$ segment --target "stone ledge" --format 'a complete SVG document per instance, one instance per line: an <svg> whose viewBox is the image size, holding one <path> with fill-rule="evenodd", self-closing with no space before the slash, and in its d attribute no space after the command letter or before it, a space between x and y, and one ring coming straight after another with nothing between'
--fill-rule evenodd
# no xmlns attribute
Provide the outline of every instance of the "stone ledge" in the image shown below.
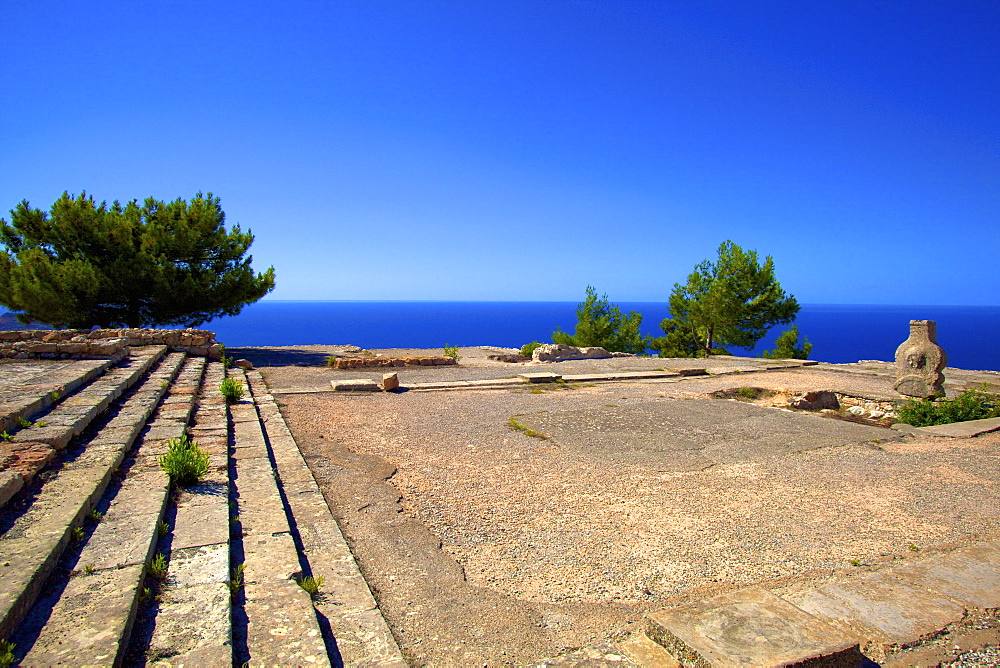
<svg viewBox="0 0 1000 668"><path fill-rule="evenodd" d="M336 358L328 366L333 369L350 369L374 367L434 366L457 365L457 360L451 357L443 356L441 357L413 357L391 358L380 357L362 358Z"/></svg>
<svg viewBox="0 0 1000 668"><path fill-rule="evenodd" d="M166 345L172 350L216 360L221 358L222 346L215 341L215 333L206 330L182 329L127 329L59 330L42 330L0 331L0 358L30 359L111 359L118 361L128 356L130 347L156 345Z"/></svg>

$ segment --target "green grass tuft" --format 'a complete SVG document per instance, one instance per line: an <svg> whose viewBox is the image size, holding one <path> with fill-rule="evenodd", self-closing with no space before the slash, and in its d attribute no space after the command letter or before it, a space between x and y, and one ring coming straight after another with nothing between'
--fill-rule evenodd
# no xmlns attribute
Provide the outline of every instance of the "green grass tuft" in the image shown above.
<svg viewBox="0 0 1000 668"><path fill-rule="evenodd" d="M186 436L168 440L168 451L158 459L161 469L170 477L171 485L175 487L181 487L195 485L209 470L209 455Z"/></svg>
<svg viewBox="0 0 1000 668"><path fill-rule="evenodd" d="M222 381L219 388L220 392L225 398L227 404L234 404L241 400L245 395L245 389L242 381L232 378L227 378Z"/></svg>
<svg viewBox="0 0 1000 668"><path fill-rule="evenodd" d="M306 576L308 577L296 578L298 585L309 594L311 598L316 598L324 582L324 578L321 576L316 577L312 576Z"/></svg>

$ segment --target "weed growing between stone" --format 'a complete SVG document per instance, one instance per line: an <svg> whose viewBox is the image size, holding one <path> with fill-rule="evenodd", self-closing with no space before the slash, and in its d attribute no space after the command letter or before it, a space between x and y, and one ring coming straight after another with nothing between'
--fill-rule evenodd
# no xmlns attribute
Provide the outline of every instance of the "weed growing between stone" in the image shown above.
<svg viewBox="0 0 1000 668"><path fill-rule="evenodd" d="M170 529L169 525L165 521L160 521L157 526L157 533L159 537L166 536Z"/></svg>
<svg viewBox="0 0 1000 668"><path fill-rule="evenodd" d="M225 397L227 404L234 404L241 400L245 394L245 390L242 382L233 378L226 378L221 382L219 389L221 394Z"/></svg>
<svg viewBox="0 0 1000 668"><path fill-rule="evenodd" d="M148 563L146 569L148 575L158 582L162 582L166 578L168 570L168 565L165 555L161 553L157 553L153 559Z"/></svg>
<svg viewBox="0 0 1000 668"><path fill-rule="evenodd" d="M85 537L85 532L82 526L76 526L71 531L71 538L76 541L82 541Z"/></svg>
<svg viewBox="0 0 1000 668"><path fill-rule="evenodd" d="M232 576L229 585L232 599L238 596L240 590L243 586L244 580L243 574L245 569L245 564L241 564L232 569Z"/></svg>
<svg viewBox="0 0 1000 668"><path fill-rule="evenodd" d="M1000 417L1000 395L988 393L982 388L965 390L953 400L945 400L933 401L925 399L913 399L899 408L899 421L917 427L941 425L971 420Z"/></svg>
<svg viewBox="0 0 1000 668"><path fill-rule="evenodd" d="M84 566L83 571L84 575L91 575L95 572L96 568L94 564L90 563Z"/></svg>
<svg viewBox="0 0 1000 668"><path fill-rule="evenodd" d="M458 351L458 346L451 346L445 343L444 348L444 356L450 357L456 360L456 363L460 358Z"/></svg>
<svg viewBox="0 0 1000 668"><path fill-rule="evenodd" d="M315 599L319 592L324 582L324 578L321 576L316 577L310 576L295 579L298 585L309 594L311 598Z"/></svg>
<svg viewBox="0 0 1000 668"><path fill-rule="evenodd" d="M6 668L14 664L16 659L14 654L15 644L11 642L3 639L0 643L0 668Z"/></svg>
<svg viewBox="0 0 1000 668"><path fill-rule="evenodd" d="M519 422L516 418L513 417L508 419L508 424L512 429L523 432L525 435L543 440L547 440L549 437L542 433L534 430Z"/></svg>
<svg viewBox="0 0 1000 668"><path fill-rule="evenodd" d="M173 487L194 486L209 470L209 455L185 436L168 440L168 450L164 455L160 456L158 461L161 468L169 477Z"/></svg>
<svg viewBox="0 0 1000 668"><path fill-rule="evenodd" d="M99 522L103 517L103 513L95 509L92 510L87 513L87 519L95 522Z"/></svg>

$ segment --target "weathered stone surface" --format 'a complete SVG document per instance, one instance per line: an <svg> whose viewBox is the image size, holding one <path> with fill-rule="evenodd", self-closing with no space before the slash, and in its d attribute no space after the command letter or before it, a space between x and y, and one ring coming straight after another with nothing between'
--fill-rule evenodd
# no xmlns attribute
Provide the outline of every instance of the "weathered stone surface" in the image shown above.
<svg viewBox="0 0 1000 668"><path fill-rule="evenodd" d="M0 471L0 506L5 505L9 499L21 489L23 485L23 477L12 471Z"/></svg>
<svg viewBox="0 0 1000 668"><path fill-rule="evenodd" d="M746 589L678 607L662 610L650 615L650 636L679 659L699 665L724 666L783 666L805 661L824 659L832 662L858 653L858 639L824 623L768 591L760 589Z"/></svg>
<svg viewBox="0 0 1000 668"><path fill-rule="evenodd" d="M535 349L532 354L532 360L536 362L554 362L567 360L590 359L602 359L611 358L612 354L601 347L578 347L561 344L545 344Z"/></svg>
<svg viewBox="0 0 1000 668"><path fill-rule="evenodd" d="M136 594L143 577L143 564L100 571L90 575L80 574L71 578L57 605L37 640L22 661L23 665L118 665L124 651L124 644L127 640L126 631L132 620L136 604Z"/></svg>
<svg viewBox="0 0 1000 668"><path fill-rule="evenodd" d="M518 378L531 383L540 383L555 382L561 379L561 375L550 372L533 372L527 373L518 374Z"/></svg>
<svg viewBox="0 0 1000 668"><path fill-rule="evenodd" d="M912 586L901 580L882 573L875 574L843 582L831 583L796 597L787 597L793 604L809 613L870 640L902 644L913 642L925 635L939 630L963 617L966 609L944 597Z"/></svg>
<svg viewBox="0 0 1000 668"><path fill-rule="evenodd" d="M348 380L331 381L331 385L334 391L359 391L370 392L379 391L378 384L374 381L367 379L352 379Z"/></svg>
<svg viewBox="0 0 1000 668"><path fill-rule="evenodd" d="M387 373L382 375L382 387L383 391L391 391L399 388L400 385L398 375L397 373Z"/></svg>
<svg viewBox="0 0 1000 668"><path fill-rule="evenodd" d="M681 668L681 663L669 654L664 647L652 640L643 632L638 632L619 644L620 651L637 666L653 666L659 668Z"/></svg>
<svg viewBox="0 0 1000 668"><path fill-rule="evenodd" d="M805 410L839 409L840 405L837 397L835 393L828 391L815 391L805 393L790 400L789 404L794 408Z"/></svg>
<svg viewBox="0 0 1000 668"><path fill-rule="evenodd" d="M947 362L947 357L944 351L936 342L936 322L928 320L910 320L910 336L897 348L895 356L896 368L896 381L893 388L901 394L914 397L925 398L944 395L944 377L942 372Z"/></svg>
<svg viewBox="0 0 1000 668"><path fill-rule="evenodd" d="M250 370L254 369L253 363L245 359L238 359L233 362L233 366L246 370Z"/></svg>
<svg viewBox="0 0 1000 668"><path fill-rule="evenodd" d="M986 418L988 419L972 420L944 425L938 425L926 427L912 427L909 431L916 434L925 434L957 438L968 438L1000 430L1000 418Z"/></svg>
<svg viewBox="0 0 1000 668"><path fill-rule="evenodd" d="M1000 569L996 564L995 558L989 558L982 552L970 552L958 551L950 554L891 569L890 573L917 586L941 593L968 607L993 608L1000 608ZM995 554L998 549L994 546L993 550Z"/></svg>

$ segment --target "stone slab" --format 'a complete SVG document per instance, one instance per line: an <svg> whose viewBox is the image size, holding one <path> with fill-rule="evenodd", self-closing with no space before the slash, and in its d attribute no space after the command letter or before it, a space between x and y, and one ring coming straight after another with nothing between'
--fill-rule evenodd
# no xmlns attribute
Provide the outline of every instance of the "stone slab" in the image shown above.
<svg viewBox="0 0 1000 668"><path fill-rule="evenodd" d="M263 586L248 582L245 587L246 600L244 606L247 617L247 645L250 656L250 664L254 666L293 665L329 666L330 662L309 595L292 580L273 582Z"/></svg>
<svg viewBox="0 0 1000 668"><path fill-rule="evenodd" d="M518 378L522 379L530 383L538 383L555 382L562 379L562 375L551 372L530 372L518 374Z"/></svg>
<svg viewBox="0 0 1000 668"><path fill-rule="evenodd" d="M162 516L158 513L149 514L129 515L121 517L104 519L98 524L82 553L78 562L80 568L90 565L99 570L117 568L121 566L143 564L151 557L156 540L157 526Z"/></svg>
<svg viewBox="0 0 1000 668"><path fill-rule="evenodd" d="M207 502L203 499L198 499L185 503L178 503L173 530L172 551L218 544L228 544L229 537L230 513L227 499L212 498L212 502Z"/></svg>
<svg viewBox="0 0 1000 668"><path fill-rule="evenodd" d="M707 375L708 373L707 368L679 368L674 370L681 376L694 376Z"/></svg>
<svg viewBox="0 0 1000 668"><path fill-rule="evenodd" d="M790 602L809 613L842 628L849 633L855 633L869 640L901 644L914 642L925 635L936 632L948 625L963 618L966 609L944 597L913 586L897 578L881 573L874 574L844 582L831 583L794 597L785 597Z"/></svg>
<svg viewBox="0 0 1000 668"><path fill-rule="evenodd" d="M378 383L372 380L366 379L349 379L347 380L339 380L331 381L331 385L334 391L344 391L375 392L380 391Z"/></svg>
<svg viewBox="0 0 1000 668"><path fill-rule="evenodd" d="M80 574L71 578L37 640L22 661L22 665L118 665L123 655L136 608L138 587L143 578L144 564L122 568L100 571L91 575Z"/></svg>
<svg viewBox="0 0 1000 668"><path fill-rule="evenodd" d="M924 427L910 427L908 431L914 434L961 438L969 438L1000 430L1000 418L986 418L988 419L973 420L943 425Z"/></svg>
<svg viewBox="0 0 1000 668"><path fill-rule="evenodd" d="M659 668L681 668L682 664L669 654L665 648L651 639L643 632L638 632L619 644L619 648L623 654L635 664L639 666Z"/></svg>
<svg viewBox="0 0 1000 668"><path fill-rule="evenodd" d="M681 375L672 371L668 372L662 371L638 371L630 372L622 371L622 372L587 374L567 374L563 375L563 379L567 382L589 382L602 381L625 380L658 379L662 378L677 377Z"/></svg>
<svg viewBox="0 0 1000 668"><path fill-rule="evenodd" d="M898 438L897 433L886 429L836 420L819 420L814 416L771 409L751 404L711 399L694 399L674 402L640 400L619 406L599 406L561 410L517 416L519 422L540 433L547 435L560 445L614 461L655 467L659 470L687 471L700 470L711 465L750 461L806 450L860 443L876 438L883 440Z"/></svg>
<svg viewBox="0 0 1000 668"><path fill-rule="evenodd" d="M651 637L683 662L690 661L718 667L757 666L786 666L801 662L823 659L831 662L858 653L858 639L822 622L770 592L762 589L745 589L683 606L665 609L649 615Z"/></svg>
<svg viewBox="0 0 1000 668"><path fill-rule="evenodd" d="M967 607L994 608L1000 607L1000 568L973 552L955 552L950 554L890 569L891 574L912 584L944 595Z"/></svg>
<svg viewBox="0 0 1000 668"><path fill-rule="evenodd" d="M228 587L230 576L230 563L228 543L181 549L177 549L172 546L166 583L168 588L173 588L212 584L220 584Z"/></svg>
<svg viewBox="0 0 1000 668"><path fill-rule="evenodd" d="M23 486L23 480L22 476L10 471L0 471L0 507L6 504Z"/></svg>
<svg viewBox="0 0 1000 668"><path fill-rule="evenodd" d="M230 618L231 606L229 584L211 583L178 587L166 587L160 595L156 624L147 653L150 658L149 665L162 666L221 666L232 665L232 642Z"/></svg>

